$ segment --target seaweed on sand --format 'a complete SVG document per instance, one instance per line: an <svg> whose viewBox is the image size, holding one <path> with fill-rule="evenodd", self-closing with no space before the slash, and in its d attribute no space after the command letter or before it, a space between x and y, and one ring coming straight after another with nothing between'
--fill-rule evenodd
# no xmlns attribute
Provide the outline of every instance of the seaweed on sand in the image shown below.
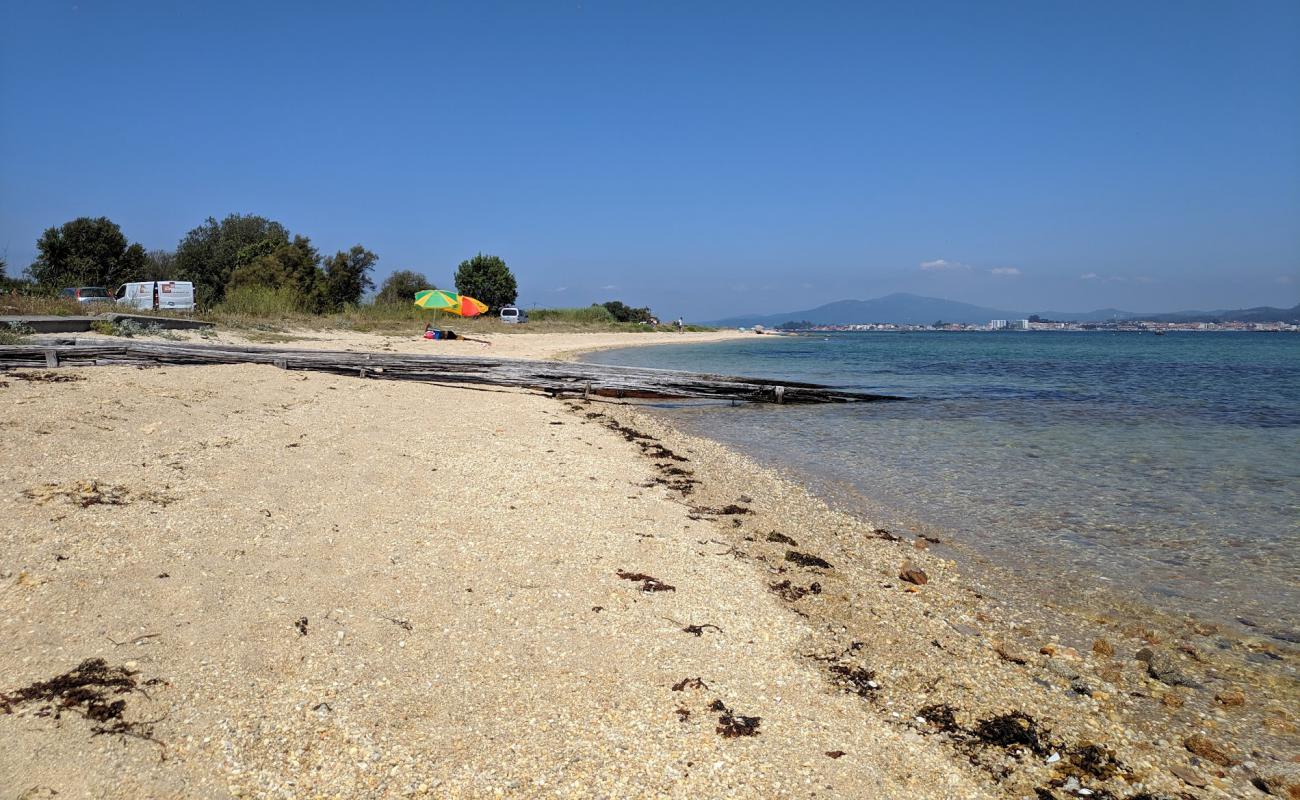
<svg viewBox="0 0 1300 800"><path fill-rule="evenodd" d="M136 677L139 673L120 666L111 668L103 658L83 660L76 668L48 680L38 681L9 693L0 693L0 711L9 715L19 706L38 703L37 716L59 719L64 711L70 710L93 722L92 734L127 736L162 743L153 737L153 722L126 721L123 717L128 703L122 696L138 693L148 696ZM153 685L163 682L154 678L143 685Z"/></svg>
<svg viewBox="0 0 1300 800"><path fill-rule="evenodd" d="M786 544L792 546L797 546L798 542L790 537L772 530L766 537L766 541L776 543Z"/></svg>
<svg viewBox="0 0 1300 800"><path fill-rule="evenodd" d="M784 599L791 602L799 600L809 594L820 594L822 590L820 583L814 582L805 588L793 584L789 579L769 584L769 590L777 594Z"/></svg>
<svg viewBox="0 0 1300 800"><path fill-rule="evenodd" d="M718 698L709 706L710 710L720 714L716 731L725 738L745 737L758 735L758 729L761 724L761 718L756 716L737 715Z"/></svg>
<svg viewBox="0 0 1300 800"><path fill-rule="evenodd" d="M638 573L628 572L621 569L616 571L617 576L622 579L642 583L641 590L647 593L669 591L675 591L675 587L649 575L642 573Z"/></svg>
<svg viewBox="0 0 1300 800"><path fill-rule="evenodd" d="M980 743L1004 748L1019 747L1026 748L1036 754L1046 755L1051 748L1048 735L1031 716L1023 712L1017 711L979 721L972 732Z"/></svg>
<svg viewBox="0 0 1300 800"><path fill-rule="evenodd" d="M845 690L869 699L881 686L875 679L875 672L863 667L841 664L834 664L829 667L829 671L835 676L835 683Z"/></svg>
<svg viewBox="0 0 1300 800"><path fill-rule="evenodd" d="M16 379L31 382L39 382L58 383L73 382L85 380L84 376L63 372L35 372L27 373L13 372L8 376Z"/></svg>
<svg viewBox="0 0 1300 800"><path fill-rule="evenodd" d="M832 565L825 560L817 556L796 551L791 550L786 553L785 560L792 562L800 566L807 567L827 569L833 569Z"/></svg>
<svg viewBox="0 0 1300 800"><path fill-rule="evenodd" d="M946 733L960 732L961 729L956 720L955 710L948 704L932 704L918 710L917 715L933 726Z"/></svg>
<svg viewBox="0 0 1300 800"><path fill-rule="evenodd" d="M690 678L685 678L672 686L672 691L679 692L687 688L700 689L708 689L707 684L699 677L694 677Z"/></svg>

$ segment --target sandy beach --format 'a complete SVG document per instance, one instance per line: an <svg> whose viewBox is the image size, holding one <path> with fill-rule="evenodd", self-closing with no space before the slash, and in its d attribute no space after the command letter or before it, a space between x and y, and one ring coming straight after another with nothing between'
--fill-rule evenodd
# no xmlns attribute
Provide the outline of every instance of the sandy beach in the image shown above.
<svg viewBox="0 0 1300 800"><path fill-rule="evenodd" d="M1149 636L1139 626L1083 650L1063 645L988 601L923 539L880 530L830 508L797 485L714 443L682 435L633 406L548 398L524 391L459 389L240 366L150 369L104 368L0 375L0 797L1255 797L1296 795L1294 685L1255 687L1201 645ZM282 345L423 352L473 346L509 357L552 358L595 348L744 335L722 334L499 335L486 345L348 334Z"/></svg>
<svg viewBox="0 0 1300 800"><path fill-rule="evenodd" d="M171 338L198 344L255 346L327 350L380 352L427 355L465 355L530 359L570 360L579 354L614 348L663 344L705 343L741 338L756 339L762 338L751 331L729 330L678 333L673 331L570 333L467 333L468 339L446 340L426 340L421 337L419 325L413 325L411 333L402 335L374 333L338 329L265 333L246 330L201 332L195 331L174 331L169 334ZM86 332L75 337L120 342L121 338Z"/></svg>

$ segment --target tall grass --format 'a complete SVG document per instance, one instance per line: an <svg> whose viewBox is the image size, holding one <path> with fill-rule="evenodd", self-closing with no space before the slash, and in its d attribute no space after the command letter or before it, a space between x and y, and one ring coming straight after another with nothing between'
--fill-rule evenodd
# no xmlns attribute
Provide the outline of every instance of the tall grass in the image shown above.
<svg viewBox="0 0 1300 800"><path fill-rule="evenodd" d="M279 318L301 314L301 293L285 287L277 288L249 285L234 288L228 292L222 302L213 308L213 312L228 315Z"/></svg>
<svg viewBox="0 0 1300 800"><path fill-rule="evenodd" d="M536 322L551 321L581 324L612 324L616 322L614 316L602 305L593 305L588 307L572 308L537 309L528 312L530 321Z"/></svg>

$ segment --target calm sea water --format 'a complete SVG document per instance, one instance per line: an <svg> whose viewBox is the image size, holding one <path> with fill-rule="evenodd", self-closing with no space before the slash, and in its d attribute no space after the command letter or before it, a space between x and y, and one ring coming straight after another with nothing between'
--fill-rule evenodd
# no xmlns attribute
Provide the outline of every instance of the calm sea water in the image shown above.
<svg viewBox="0 0 1300 800"><path fill-rule="evenodd" d="M1240 617L1291 639L1300 627L1300 336L1290 334L1196 333L846 333L609 351L590 355L592 362L693 370L823 383L906 396L907 402L817 407L687 406L662 409L677 426L739 448L760 461L786 469L833 502L883 525L944 532L964 560L978 562L1012 580L1052 587L1095 602L1153 604L1165 611L1236 622Z"/></svg>

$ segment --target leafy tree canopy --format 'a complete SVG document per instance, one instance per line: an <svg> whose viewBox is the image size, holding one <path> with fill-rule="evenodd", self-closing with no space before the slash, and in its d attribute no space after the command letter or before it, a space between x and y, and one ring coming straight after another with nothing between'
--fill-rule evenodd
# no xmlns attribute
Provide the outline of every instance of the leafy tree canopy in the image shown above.
<svg viewBox="0 0 1300 800"><path fill-rule="evenodd" d="M175 265L182 278L193 282L201 302L216 303L223 297L232 274L236 269L263 256L271 254L282 245L289 243L289 232L282 224L260 216L232 214L219 222L213 216L188 233L177 246Z"/></svg>
<svg viewBox="0 0 1300 800"><path fill-rule="evenodd" d="M460 264L455 276L455 284L457 292L477 299L494 309L513 304L517 298L517 284L516 279L503 260L497 256L480 254Z"/></svg>
<svg viewBox="0 0 1300 800"><path fill-rule="evenodd" d="M617 322L650 323L654 317L648 307L633 308L620 301L610 301L603 304Z"/></svg>
<svg viewBox="0 0 1300 800"><path fill-rule="evenodd" d="M145 271L148 261L144 248L138 244L130 244L117 224L105 217L96 218L82 217L45 231L37 241L38 258L28 269L28 273L38 284L51 288L74 286L103 286L111 290L122 283L138 279Z"/></svg>
<svg viewBox="0 0 1300 800"><path fill-rule="evenodd" d="M379 257L359 244L346 252L340 251L325 260L321 310L330 311L342 310L345 305L359 303L363 294L374 285L368 274L372 270Z"/></svg>
<svg viewBox="0 0 1300 800"><path fill-rule="evenodd" d="M413 302L415 293L423 290L437 288L423 274L409 270L398 270L393 273L384 281L376 298L375 303L389 305L409 304Z"/></svg>
<svg viewBox="0 0 1300 800"><path fill-rule="evenodd" d="M252 287L275 289L289 289L297 295L299 308L313 312L323 304L324 274L320 268L320 254L307 237L295 235L292 241L277 242L273 240L266 240L244 248L243 253L248 260L242 260L232 272L226 286L227 291Z"/></svg>

